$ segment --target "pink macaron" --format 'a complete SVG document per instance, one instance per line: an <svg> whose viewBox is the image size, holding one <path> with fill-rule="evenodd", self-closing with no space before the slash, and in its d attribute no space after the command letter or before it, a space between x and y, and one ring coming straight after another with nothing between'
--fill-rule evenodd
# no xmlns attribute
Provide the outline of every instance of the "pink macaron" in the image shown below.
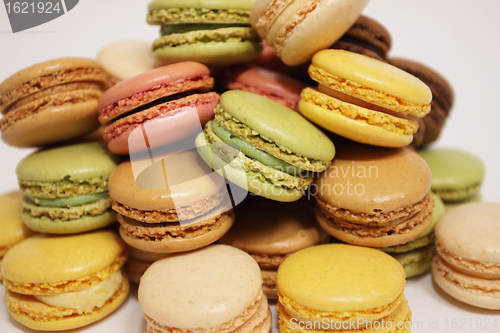
<svg viewBox="0 0 500 333"><path fill-rule="evenodd" d="M209 69L205 65L194 62L182 62L154 69L118 83L102 95L98 102L99 122L107 125L104 131L104 138L108 143L108 147L113 153L125 155L130 152L167 145L188 137L195 132L199 132L204 124L214 116L213 110L219 102L220 96L214 92L207 92L214 86L214 80L210 75ZM142 134L146 135L146 140Z"/></svg>
<svg viewBox="0 0 500 333"><path fill-rule="evenodd" d="M303 89L306 88L306 84L280 73L256 66L251 66L243 65L230 70L226 72L225 85L227 89L234 90L239 89L265 96L288 107L297 111L297 105L300 100L300 94Z"/></svg>

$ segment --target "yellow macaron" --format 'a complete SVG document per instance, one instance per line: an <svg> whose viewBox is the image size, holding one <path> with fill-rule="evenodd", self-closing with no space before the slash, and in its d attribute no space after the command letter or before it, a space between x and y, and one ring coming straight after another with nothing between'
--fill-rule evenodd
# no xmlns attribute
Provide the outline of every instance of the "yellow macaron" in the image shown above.
<svg viewBox="0 0 500 333"><path fill-rule="evenodd" d="M112 231L105 230L68 236L36 236L23 241L12 247L3 259L1 268L4 275L4 283L8 289L6 293L7 308L14 319L31 329L47 331L65 330L85 326L103 318L116 309L124 302L129 290L129 283L120 270L127 258L123 241Z"/></svg>
<svg viewBox="0 0 500 333"><path fill-rule="evenodd" d="M326 244L307 248L291 255L280 265L277 278L278 299L277 310L280 320L279 327L281 333L298 332L305 332L309 329L322 330L331 330L348 329L353 332L378 332L385 325L390 325L395 328L402 323L400 332L410 332L403 325L411 320L411 313L404 295L405 275L404 269L395 259L379 250L343 244Z"/></svg>
<svg viewBox="0 0 500 333"><path fill-rule="evenodd" d="M413 134L418 130L418 124L416 120L408 116L422 117L429 113L432 94L428 86L417 78L387 63L362 55L348 51L328 49L318 52L313 57L309 72L311 78L319 83L317 88L307 88L303 90L298 108L301 114L313 122L335 133L355 141L373 145L389 147L401 147L410 144L413 138Z"/></svg>

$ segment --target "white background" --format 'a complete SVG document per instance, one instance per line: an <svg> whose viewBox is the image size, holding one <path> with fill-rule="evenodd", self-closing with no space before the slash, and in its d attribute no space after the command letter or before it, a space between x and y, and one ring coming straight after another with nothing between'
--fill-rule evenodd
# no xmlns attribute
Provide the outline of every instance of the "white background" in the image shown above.
<svg viewBox="0 0 500 333"><path fill-rule="evenodd" d="M455 104L441 137L434 146L459 148L477 155L486 163L487 172L482 194L485 201L500 202L500 178L497 173L500 168L500 156L498 146L500 142L500 113L497 105L500 95L500 45L498 34L500 30L500 1L496 0L373 0L363 12L378 20L391 32L393 43L390 55L419 61L435 69L448 79L455 91ZM125 39L141 39L153 41L158 35L159 28L148 26L145 21L147 1L81 0L74 9L63 16L52 21L24 32L12 34L4 6L0 5L0 82L17 71L38 62L66 56L81 56L94 57L102 46L113 41ZM420 325L411 332L500 332L500 311L490 311L474 308L456 301L441 292L432 282L432 277L428 274L408 281L405 293L413 313L413 319ZM111 316L94 325L84 328L84 332L147 332L134 288L128 302ZM0 193L6 192L17 188L15 165L32 150L9 147L0 141ZM29 331L9 318L3 300L0 304L0 333ZM492 322L496 317L499 327L484 328L488 321ZM3 299L4 287L0 288L0 298ZM274 319L273 328L278 324Z"/></svg>

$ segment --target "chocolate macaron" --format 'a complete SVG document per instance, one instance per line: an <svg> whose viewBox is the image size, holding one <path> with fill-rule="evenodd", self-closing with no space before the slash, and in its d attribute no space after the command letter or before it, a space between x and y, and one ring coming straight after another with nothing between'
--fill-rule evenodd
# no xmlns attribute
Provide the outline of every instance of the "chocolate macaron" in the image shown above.
<svg viewBox="0 0 500 333"><path fill-rule="evenodd" d="M315 182L311 190L317 191L315 198L317 202L316 216L321 226L331 235L345 242L356 245L375 247L383 247L403 244L413 240L427 229L433 220L433 196L430 190L432 174L424 160L411 148L388 149L354 144L342 146L332 164Z"/></svg>

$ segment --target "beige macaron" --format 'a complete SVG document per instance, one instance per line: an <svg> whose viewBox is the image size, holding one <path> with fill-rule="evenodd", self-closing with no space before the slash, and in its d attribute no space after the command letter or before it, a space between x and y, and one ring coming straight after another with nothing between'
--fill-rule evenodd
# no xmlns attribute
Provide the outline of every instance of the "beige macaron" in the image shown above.
<svg viewBox="0 0 500 333"><path fill-rule="evenodd" d="M291 254L308 247L327 242L330 236L315 222L313 206L304 201L300 201L293 204L258 199L255 201L235 208L239 218L229 232L220 239L220 243L236 247L250 254L257 262L261 268L263 280L263 291L269 299L277 299L276 282L277 270L280 264Z"/></svg>
<svg viewBox="0 0 500 333"><path fill-rule="evenodd" d="M229 230L234 220L234 215L224 179L210 169L201 159L195 151L186 151L166 160L161 160L137 172L140 164L137 160L124 162L115 169L109 178L108 189L112 207L118 213L117 218L120 223L120 234L127 244L143 251L161 253L170 253L187 251L203 247L216 241Z"/></svg>
<svg viewBox="0 0 500 333"><path fill-rule="evenodd" d="M437 252L433 262L433 277L437 284L448 294L461 301L477 307L500 310L500 250L500 203L473 203L459 206L445 213L439 221L435 229Z"/></svg>
<svg viewBox="0 0 500 333"><path fill-rule="evenodd" d="M188 332L207 333L211 332L268 333L271 328L271 314L267 300L262 291L262 278L258 264L246 253L234 247L219 244L184 253L171 255L152 264L144 274L139 285L138 298L145 315L149 332Z"/></svg>

